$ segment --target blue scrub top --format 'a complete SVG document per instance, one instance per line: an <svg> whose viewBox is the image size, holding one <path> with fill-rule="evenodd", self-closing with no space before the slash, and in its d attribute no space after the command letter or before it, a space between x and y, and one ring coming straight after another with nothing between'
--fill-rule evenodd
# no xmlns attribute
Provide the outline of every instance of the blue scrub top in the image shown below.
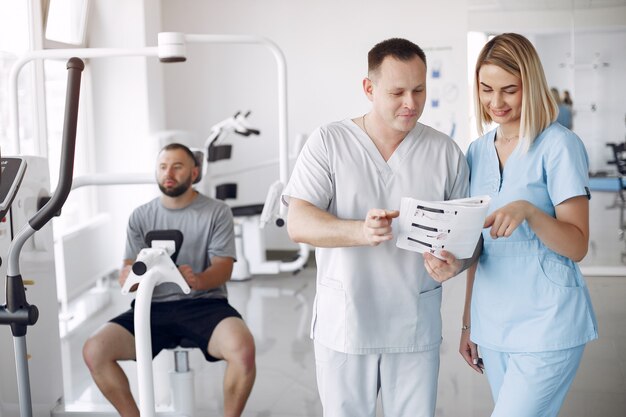
<svg viewBox="0 0 626 417"><path fill-rule="evenodd" d="M597 324L586 285L577 264L570 259L556 253L543 244L525 221L507 238L492 239L487 228L483 230L484 246L479 262L473 289L471 309L471 339L480 346L504 352L532 352L558 350L578 346L597 338ZM582 141L573 133L557 123L553 123L538 136L527 152L521 141L508 159L501 174L494 142L495 129L471 144L467 155L470 168L470 192L472 196L487 195L491 197L489 213L513 201L526 200L555 218L555 206L570 198L588 194L588 157Z"/></svg>

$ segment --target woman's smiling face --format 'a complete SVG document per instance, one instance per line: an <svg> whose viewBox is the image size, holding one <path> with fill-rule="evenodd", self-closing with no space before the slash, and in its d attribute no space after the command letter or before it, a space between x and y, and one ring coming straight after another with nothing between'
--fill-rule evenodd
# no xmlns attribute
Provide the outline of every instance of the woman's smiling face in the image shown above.
<svg viewBox="0 0 626 417"><path fill-rule="evenodd" d="M480 68L478 76L479 84L479 100L484 109L489 115L495 123L502 125L513 124L519 125L522 107L522 86L521 79L499 67L492 64L485 64Z"/></svg>

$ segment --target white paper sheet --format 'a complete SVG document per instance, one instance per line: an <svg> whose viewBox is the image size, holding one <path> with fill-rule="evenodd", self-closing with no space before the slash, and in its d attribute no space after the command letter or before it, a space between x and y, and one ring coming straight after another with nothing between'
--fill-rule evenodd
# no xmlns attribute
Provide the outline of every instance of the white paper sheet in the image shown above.
<svg viewBox="0 0 626 417"><path fill-rule="evenodd" d="M396 246L400 248L421 253L428 252L441 259L441 249L452 253L458 259L465 259L471 257L479 239L487 212L490 199L487 195L476 197L444 201L424 201L406 197L401 199L400 214L398 221L399 229Z"/></svg>

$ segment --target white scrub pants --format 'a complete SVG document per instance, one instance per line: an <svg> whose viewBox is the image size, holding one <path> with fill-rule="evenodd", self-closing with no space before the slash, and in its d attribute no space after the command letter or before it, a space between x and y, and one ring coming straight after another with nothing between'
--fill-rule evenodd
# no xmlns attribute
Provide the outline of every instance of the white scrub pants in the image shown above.
<svg viewBox="0 0 626 417"><path fill-rule="evenodd" d="M406 353L360 354L349 354L333 351L314 341L318 388L323 408L324 417L375 417L377 397L380 392L385 417L434 417L435 408L439 367L439 347L424 352Z"/></svg>
<svg viewBox="0 0 626 417"><path fill-rule="evenodd" d="M513 353L499 352L480 347L480 352L482 356L495 403L495 407L491 417L557 417L580 363L584 349L584 344L574 348L556 351L528 353Z"/></svg>

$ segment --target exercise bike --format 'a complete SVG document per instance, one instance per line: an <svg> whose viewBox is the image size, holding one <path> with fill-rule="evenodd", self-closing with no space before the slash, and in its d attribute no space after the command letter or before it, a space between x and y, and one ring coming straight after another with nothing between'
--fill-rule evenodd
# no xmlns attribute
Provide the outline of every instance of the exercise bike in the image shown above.
<svg viewBox="0 0 626 417"><path fill-rule="evenodd" d="M19 416L24 417L33 417L33 403L26 340L28 326L33 326L39 321L39 309L27 301L25 286L29 281L22 278L20 271L20 254L25 243L54 217L58 215L72 188L73 173L81 73L84 68L83 60L72 58L67 62L68 76L68 87L59 179L55 192L19 232L10 244L7 257L6 304L0 306L0 325L9 325L13 335L17 376L17 394L19 405ZM162 282L176 282L184 292L189 292L189 288L172 261L171 255L177 251L183 239L175 234L149 235L154 240L152 248L144 249L133 266L133 271L126 283L130 286L140 282L138 296L142 299L135 303L137 311L144 311L136 316L138 368L140 391L140 408L142 416L154 416L154 411L149 316L152 288ZM176 370L171 377L173 393L173 411L158 415L194 417L194 405L193 372L189 368L185 351L175 351ZM0 159L0 219L4 218L18 192L27 168L26 158L4 157ZM49 407L51 412L58 397L50 401L46 395L45 403L35 404L41 407ZM147 318L147 325L141 324ZM73 412L62 412L69 415Z"/></svg>
<svg viewBox="0 0 626 417"><path fill-rule="evenodd" d="M262 230L269 224L274 224L279 227L283 227L285 223L280 210L280 198L285 184L280 180L276 180L270 187L263 204L257 204L231 207L235 222L235 234L237 257L231 280L238 281L250 279L254 275L266 275L287 272L297 273L306 266L310 253L310 247L305 244L299 244L298 252L295 258L287 261L267 260L265 241ZM214 195L217 199L225 200L237 198L237 184L231 183L218 184L213 192L206 179L200 180L208 176L214 181L224 177L282 163L279 159L260 162L254 165L220 174L209 174L209 164L232 158L232 145L223 143L232 134L246 137L259 135L260 131L250 126L247 120L251 112L246 113L238 112L213 126L204 145L206 158L206 165L201 151L195 152L201 174L197 181L206 195ZM92 185L154 184L154 173L139 174L128 173L126 174L95 174L76 177L73 188Z"/></svg>
<svg viewBox="0 0 626 417"><path fill-rule="evenodd" d="M175 283L186 294L190 294L190 288L180 273L175 263L176 257L183 240L183 234L177 230L150 231L146 237L146 243L151 246L141 250L132 266L129 275L122 288L122 294L127 294L132 291L133 287L137 286L137 292L134 310L135 343L139 392L139 409L141 417L152 417L156 416L153 378L150 315L150 311L153 291L156 286L166 282ZM173 393L172 411L164 414L171 415L193 417L195 413L195 397L193 381L193 371L189 368L187 351L180 350L175 353L175 369L170 375L170 386Z"/></svg>
<svg viewBox="0 0 626 417"><path fill-rule="evenodd" d="M59 180L56 190L52 196L27 222L11 242L9 246L6 285L6 304L0 307L0 324L10 326L14 343L19 409L21 417L32 417L33 409L26 342L27 328L36 324L39 318L39 311L37 307L28 303L25 288L26 281L22 277L20 271L20 254L25 243L60 211L70 191L72 182L81 74L84 68L83 60L72 58L67 63L68 77L67 92ZM27 165L19 158L4 158L2 162L2 169L0 175L0 190L2 202L0 213L3 219L19 188Z"/></svg>
<svg viewBox="0 0 626 417"><path fill-rule="evenodd" d="M305 244L299 244L299 249L295 258L289 261L267 260L265 241L263 234L265 226L272 223L279 227L283 227L285 222L280 213L280 198L285 184L278 179L270 186L264 203L231 207L235 223L235 234L237 257L231 279L237 281L250 279L254 275L266 275L287 272L297 273L306 266L310 252L309 246ZM222 160L230 159L232 154L232 145L223 143L232 134L246 137L260 134L259 130L251 127L247 120L251 112L243 113L239 111L232 116L223 120L212 127L204 146L207 150L207 162L212 163ZM215 197L222 200L233 199L237 198L237 183L223 183L215 186ZM212 181L225 176L249 171L280 163L280 160L270 160L223 174L209 175ZM208 190L208 196L212 193Z"/></svg>

